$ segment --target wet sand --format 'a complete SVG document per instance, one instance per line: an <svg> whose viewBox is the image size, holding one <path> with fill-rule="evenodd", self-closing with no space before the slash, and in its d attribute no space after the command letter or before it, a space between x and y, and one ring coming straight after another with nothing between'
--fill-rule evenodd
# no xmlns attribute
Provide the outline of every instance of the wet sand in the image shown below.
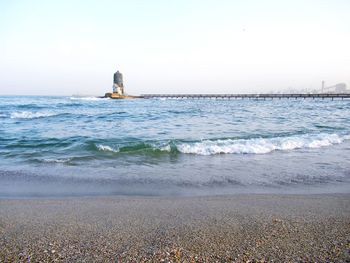
<svg viewBox="0 0 350 263"><path fill-rule="evenodd" d="M0 200L0 262L52 262L139 262L143 261L160 262L244 262L251 260L282 262L307 261L325 262L330 261L340 262L350 260L350 194L324 195L250 195L206 197L89 197L85 198Z"/></svg>

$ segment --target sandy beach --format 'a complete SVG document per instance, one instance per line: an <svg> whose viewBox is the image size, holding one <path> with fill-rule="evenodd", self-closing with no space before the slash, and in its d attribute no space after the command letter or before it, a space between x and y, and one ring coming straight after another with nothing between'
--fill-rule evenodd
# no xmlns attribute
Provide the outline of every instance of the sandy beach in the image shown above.
<svg viewBox="0 0 350 263"><path fill-rule="evenodd" d="M350 194L338 194L336 195L239 195L208 197L97 197L54 199L34 199L0 200L0 262L7 262L140 262L144 261L159 262L242 262L256 261L293 262L297 261L344 262L350 259Z"/></svg>

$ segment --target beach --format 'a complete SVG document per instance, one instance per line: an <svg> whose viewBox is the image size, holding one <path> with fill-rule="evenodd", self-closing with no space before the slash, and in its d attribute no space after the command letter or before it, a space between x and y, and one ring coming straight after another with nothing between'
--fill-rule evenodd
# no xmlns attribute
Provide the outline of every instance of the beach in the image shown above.
<svg viewBox="0 0 350 263"><path fill-rule="evenodd" d="M344 262L350 259L350 194L294 195L247 194L236 195L193 197L130 197L124 196L45 199L0 199L0 262L143 262L293 262L299 261L326 262Z"/></svg>

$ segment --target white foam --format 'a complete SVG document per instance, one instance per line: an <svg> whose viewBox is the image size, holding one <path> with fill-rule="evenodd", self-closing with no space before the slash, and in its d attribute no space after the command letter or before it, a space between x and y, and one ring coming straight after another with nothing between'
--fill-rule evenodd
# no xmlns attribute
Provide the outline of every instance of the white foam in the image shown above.
<svg viewBox="0 0 350 263"><path fill-rule="evenodd" d="M104 145L100 144L95 146L97 147L99 151L111 152L115 152L115 153L119 152L119 149L115 149L107 145Z"/></svg>
<svg viewBox="0 0 350 263"><path fill-rule="evenodd" d="M243 140L245 139L234 140L230 139L222 140L204 140L200 142L190 143L181 143L176 145L177 149L182 153L189 154L207 155L222 154L265 154L277 150L285 151L303 148L318 148L341 143L345 140L350 139L348 135L342 137L336 134L321 134L317 135L308 135L284 137L279 137L268 139L259 138Z"/></svg>
<svg viewBox="0 0 350 263"><path fill-rule="evenodd" d="M68 158L66 159L43 159L44 162L51 163L66 163L70 161L72 159Z"/></svg>
<svg viewBox="0 0 350 263"><path fill-rule="evenodd" d="M20 112L15 112L11 113L10 118L13 119L29 119L36 118L47 117L56 115L56 114L48 112L34 112L26 111L22 111Z"/></svg>
<svg viewBox="0 0 350 263"><path fill-rule="evenodd" d="M165 152L171 152L171 147L169 144L161 147L159 147L159 149L160 151Z"/></svg>
<svg viewBox="0 0 350 263"><path fill-rule="evenodd" d="M350 134L348 135L343 136L343 139L346 140L350 140Z"/></svg>

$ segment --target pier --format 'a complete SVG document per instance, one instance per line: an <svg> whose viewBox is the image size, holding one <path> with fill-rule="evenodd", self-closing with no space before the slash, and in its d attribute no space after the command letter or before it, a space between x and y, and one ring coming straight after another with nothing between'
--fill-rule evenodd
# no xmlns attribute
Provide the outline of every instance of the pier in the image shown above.
<svg viewBox="0 0 350 263"><path fill-rule="evenodd" d="M350 93L324 93L310 94L305 94L143 94L138 97L141 98L149 99L158 98L172 98L177 99L181 98L186 99L266 99L324 99L350 99Z"/></svg>

